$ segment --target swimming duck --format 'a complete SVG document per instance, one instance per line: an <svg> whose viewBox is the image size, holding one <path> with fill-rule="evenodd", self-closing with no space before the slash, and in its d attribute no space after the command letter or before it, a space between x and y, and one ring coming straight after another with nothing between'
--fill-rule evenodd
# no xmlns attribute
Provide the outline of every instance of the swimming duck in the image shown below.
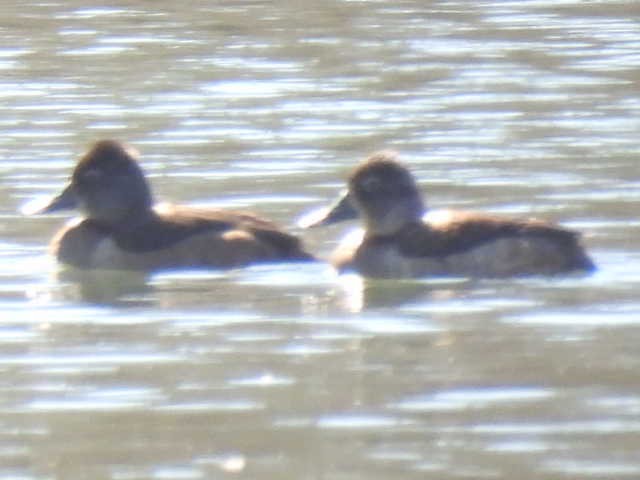
<svg viewBox="0 0 640 480"><path fill-rule="evenodd" d="M364 227L364 233L341 244L332 256L332 262L339 271L354 271L364 276L393 278L447 275L471 277L506 277L530 275L551 275L575 271L590 271L596 268L580 244L577 233L554 224L536 219L522 219L490 215L476 212L450 210L429 212L426 208L417 185L409 170L398 161L395 153L385 151L373 154L354 170L348 179L348 193L321 217L307 223L306 227L331 224L339 221L361 217Z"/></svg>
<svg viewBox="0 0 640 480"><path fill-rule="evenodd" d="M65 209L79 208L85 216L63 228L51 241L51 251L61 263L84 269L107 269L149 271L168 269L205 267L230 268L265 262L311 260L311 256L303 250L297 238L278 229L275 224L248 213L173 205L154 206L151 189L137 160L137 152L116 140L97 141L78 162L72 174L70 182L63 192L34 213L47 213Z"/></svg>

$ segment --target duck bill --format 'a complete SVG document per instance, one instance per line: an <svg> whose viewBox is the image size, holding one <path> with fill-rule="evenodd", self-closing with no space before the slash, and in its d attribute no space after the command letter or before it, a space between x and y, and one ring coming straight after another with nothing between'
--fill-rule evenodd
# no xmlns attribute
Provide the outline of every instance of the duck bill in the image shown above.
<svg viewBox="0 0 640 480"><path fill-rule="evenodd" d="M297 224L303 228L312 228L321 226L325 226L344 221L357 219L360 215L354 206L348 193L346 193L329 207L319 209L311 212L303 217Z"/></svg>
<svg viewBox="0 0 640 480"><path fill-rule="evenodd" d="M58 196L47 199L37 199L28 203L22 207L22 213L27 215L44 214L73 209L77 208L78 204L76 196L72 185L68 185Z"/></svg>

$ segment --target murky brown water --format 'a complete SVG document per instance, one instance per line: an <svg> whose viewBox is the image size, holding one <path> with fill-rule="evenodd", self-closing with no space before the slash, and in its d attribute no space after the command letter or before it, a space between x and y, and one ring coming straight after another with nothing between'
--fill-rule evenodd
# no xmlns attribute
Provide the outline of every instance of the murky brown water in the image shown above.
<svg viewBox="0 0 640 480"><path fill-rule="evenodd" d="M640 5L633 1L582 2L336 1L324 2L110 2L4 2L0 7L0 258L0 470L4 479L132 479L290 478L323 479L640 478L640 283L638 146L640 137ZM428 280L383 282L336 276L324 265L259 267L229 272L184 272L146 277L116 274L61 278L46 253L46 242L67 217L25 218L16 213L23 202L61 188L77 155L93 140L106 137L124 139L139 148L158 197L182 202L252 209L293 228L297 216L330 200L342 186L345 175L356 161L378 148L396 148L417 175L430 204L545 217L581 230L600 269L593 277L504 281ZM319 254L330 252L345 227L303 233L310 249Z"/></svg>

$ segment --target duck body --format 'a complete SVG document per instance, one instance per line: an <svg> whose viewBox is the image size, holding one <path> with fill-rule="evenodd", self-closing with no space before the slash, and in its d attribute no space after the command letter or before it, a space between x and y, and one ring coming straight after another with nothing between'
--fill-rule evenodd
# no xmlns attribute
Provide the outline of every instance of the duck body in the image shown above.
<svg viewBox="0 0 640 480"><path fill-rule="evenodd" d="M139 270L151 271L187 268L231 268L261 263L313 260L311 256L303 251L296 238L280 231L272 224L246 213L209 210L163 205L156 216L134 230L126 231L113 230L92 219L84 218L72 221L55 236L50 245L51 252L61 263L84 269Z"/></svg>
<svg viewBox="0 0 640 480"><path fill-rule="evenodd" d="M278 229L276 225L249 213L169 205L154 206L150 189L134 156L124 145L112 140L97 142L79 162L74 171L69 186L40 211L45 213L79 206L86 216L71 222L60 231L51 242L51 252L62 263L83 269L139 270L150 271L183 268L231 268L266 262L312 260L312 256L305 252L297 238Z"/></svg>
<svg viewBox="0 0 640 480"><path fill-rule="evenodd" d="M351 218L360 217L364 224L364 230L359 237L350 236L332 255L331 262L340 272L353 271L369 277L398 278L432 276L507 277L533 275L553 275L577 271L592 271L595 266L582 247L579 234L549 222L535 219L522 219L489 215L478 212L449 210L427 212L417 186L409 171L396 160L394 154L382 152L372 156L357 168L349 178L349 193L313 225L324 225Z"/></svg>
<svg viewBox="0 0 640 480"><path fill-rule="evenodd" d="M375 236L363 234L358 242L348 238L332 255L332 264L341 272L354 271L368 277L391 278L410 278L430 276L449 276L494 278L533 275L554 275L574 271L591 271L595 267L579 244L577 233L537 220L521 220L485 215L481 213L449 210L426 214L422 222L408 225L391 235Z"/></svg>

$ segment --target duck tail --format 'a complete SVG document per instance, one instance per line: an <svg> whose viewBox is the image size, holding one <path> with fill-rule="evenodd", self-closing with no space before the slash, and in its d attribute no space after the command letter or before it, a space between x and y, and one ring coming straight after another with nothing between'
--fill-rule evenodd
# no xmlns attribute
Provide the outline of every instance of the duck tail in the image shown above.
<svg viewBox="0 0 640 480"><path fill-rule="evenodd" d="M578 247L575 252L571 261L571 266L573 270L589 273L593 272L598 269L593 261L582 248Z"/></svg>

